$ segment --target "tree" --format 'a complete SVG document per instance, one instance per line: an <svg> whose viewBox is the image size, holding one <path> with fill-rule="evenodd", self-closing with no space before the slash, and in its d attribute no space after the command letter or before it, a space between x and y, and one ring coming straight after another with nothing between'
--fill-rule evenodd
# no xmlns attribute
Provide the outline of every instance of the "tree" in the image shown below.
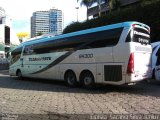
<svg viewBox="0 0 160 120"><path fill-rule="evenodd" d="M42 32L38 32L37 35L38 36L40 36L44 34Z"/></svg>
<svg viewBox="0 0 160 120"><path fill-rule="evenodd" d="M112 9L119 9L120 8L121 4L120 0L112 0Z"/></svg>
<svg viewBox="0 0 160 120"><path fill-rule="evenodd" d="M113 11L112 10L112 9L116 9L120 8L121 4L120 0L105 0L105 1L107 4L109 8L109 12Z"/></svg>
<svg viewBox="0 0 160 120"><path fill-rule="evenodd" d="M102 0L97 0L98 7L99 9L98 8L99 12L99 18L101 15L101 4Z"/></svg>
<svg viewBox="0 0 160 120"><path fill-rule="evenodd" d="M20 42L23 42L23 39L25 39L29 38L29 33L27 32L19 32L18 34L17 32L17 37L18 37Z"/></svg>
<svg viewBox="0 0 160 120"><path fill-rule="evenodd" d="M106 3L108 8L109 8L109 12L113 11L112 10L112 9L116 9L120 8L121 4L120 0L81 0L81 5L83 5L87 7L87 12L89 8L89 7L93 5L95 3L99 4L98 5L98 9L99 17L101 16L101 4L105 2ZM87 21L88 19L88 14L87 16ZM76 1L78 2L79 0Z"/></svg>
<svg viewBox="0 0 160 120"><path fill-rule="evenodd" d="M102 2L107 3L108 6L110 4L112 0L96 0L97 4L98 4L99 12L99 16L101 16L101 6ZM106 7L107 7L107 6L106 5ZM110 8L110 7L109 6L109 8Z"/></svg>
<svg viewBox="0 0 160 120"><path fill-rule="evenodd" d="M86 7L87 7L87 13L89 8L89 7L93 5L94 2L95 4L95 0L81 0L81 7L82 5ZM88 19L88 14L87 16L87 21ZM76 1L78 2L79 0Z"/></svg>

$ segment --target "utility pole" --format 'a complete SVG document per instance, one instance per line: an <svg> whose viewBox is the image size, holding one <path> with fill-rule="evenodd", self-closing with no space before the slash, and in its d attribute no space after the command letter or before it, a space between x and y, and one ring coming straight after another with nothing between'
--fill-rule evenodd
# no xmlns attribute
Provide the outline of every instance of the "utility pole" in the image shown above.
<svg viewBox="0 0 160 120"><path fill-rule="evenodd" d="M78 1L80 0L77 0L77 6L74 8L76 8L77 16L77 23L78 21L78 11L79 7L78 6Z"/></svg>
<svg viewBox="0 0 160 120"><path fill-rule="evenodd" d="M79 6L75 7L77 11L77 23L78 21L78 11L79 7L77 7Z"/></svg>

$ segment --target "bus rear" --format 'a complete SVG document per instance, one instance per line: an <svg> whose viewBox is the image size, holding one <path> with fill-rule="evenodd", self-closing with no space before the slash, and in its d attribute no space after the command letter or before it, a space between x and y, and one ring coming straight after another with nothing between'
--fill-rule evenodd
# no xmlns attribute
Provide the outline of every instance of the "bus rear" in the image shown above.
<svg viewBox="0 0 160 120"><path fill-rule="evenodd" d="M129 30L129 32L127 36L127 38L125 42L129 45L130 49L129 57L128 62L126 65L127 66L126 71L127 75L126 80L127 83L131 82L135 82L140 80L147 79L151 77L151 55L152 51L150 43L150 28L146 25L139 23L134 23L136 24L132 24Z"/></svg>

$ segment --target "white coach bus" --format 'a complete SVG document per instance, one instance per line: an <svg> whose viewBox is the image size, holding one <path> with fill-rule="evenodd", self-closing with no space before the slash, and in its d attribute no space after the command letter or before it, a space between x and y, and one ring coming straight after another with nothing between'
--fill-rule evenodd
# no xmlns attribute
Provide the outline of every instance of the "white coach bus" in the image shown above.
<svg viewBox="0 0 160 120"><path fill-rule="evenodd" d="M20 44L17 48L12 51L11 56L11 60L9 72L11 76L17 76L20 78L25 77L38 78L60 80L65 80L69 86L75 86L79 83L86 87L92 86L96 83L109 84L119 85L127 83L133 83L138 81L143 80L148 78L148 73L151 69L150 62L151 56L150 33L150 29L147 25L137 22L124 22L122 23L114 24L95 28L61 35L53 37L44 37L30 41Z"/></svg>

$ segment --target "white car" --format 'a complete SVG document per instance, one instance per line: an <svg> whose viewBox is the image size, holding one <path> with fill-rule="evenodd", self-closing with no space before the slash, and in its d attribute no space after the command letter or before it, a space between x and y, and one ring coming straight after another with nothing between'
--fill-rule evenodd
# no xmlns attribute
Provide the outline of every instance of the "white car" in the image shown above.
<svg viewBox="0 0 160 120"><path fill-rule="evenodd" d="M152 78L154 78L156 80L160 81L160 40L159 42L155 42L151 44L152 46Z"/></svg>

